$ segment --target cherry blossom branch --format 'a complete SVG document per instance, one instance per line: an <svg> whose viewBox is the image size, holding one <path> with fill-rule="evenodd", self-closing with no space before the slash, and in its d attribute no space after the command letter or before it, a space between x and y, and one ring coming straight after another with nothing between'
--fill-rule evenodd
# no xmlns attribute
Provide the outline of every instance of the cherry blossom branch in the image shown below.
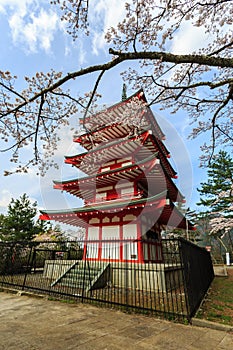
<svg viewBox="0 0 233 350"><path fill-rule="evenodd" d="M220 128L218 124L216 124L215 127L222 133L230 140L233 141L233 138L228 134L221 128Z"/></svg>
<svg viewBox="0 0 233 350"><path fill-rule="evenodd" d="M1 152L3 153L13 149L16 147L17 147L17 151L19 149L21 144L22 144L28 139L34 135L35 135L36 131L35 131L31 133L22 138L18 141L9 147L1 150L0 151Z"/></svg>
<svg viewBox="0 0 233 350"><path fill-rule="evenodd" d="M230 42L216 50L210 53L208 56L211 56L216 55L228 48L232 47L233 43L233 41L230 41Z"/></svg>
<svg viewBox="0 0 233 350"><path fill-rule="evenodd" d="M229 68L233 68L233 59L231 58L219 57L215 57L203 55L191 54L182 55L169 53L167 52L153 51L131 52L123 52L110 48L109 53L115 56L122 61L138 60L142 59L157 60L164 62L180 64L185 63L192 63L201 65L205 65L213 67Z"/></svg>
<svg viewBox="0 0 233 350"><path fill-rule="evenodd" d="M89 109L91 105L95 95L99 84L105 72L105 70L102 70L99 75L96 81L93 89L89 100L87 106L85 107L85 111L83 119L84 124L85 126L85 121L87 114L89 111ZM86 130L87 132L89 131L87 130Z"/></svg>
<svg viewBox="0 0 233 350"><path fill-rule="evenodd" d="M17 116L18 112L22 118L27 113L35 114L37 111L28 110L25 108L38 100L42 100L46 95L46 102L49 104L47 97L50 94L57 96L65 97L85 108L84 121L92 103L103 74L107 71L112 69L121 63L134 60L137 61L142 59L150 61L153 60L157 60L160 65L162 62L173 63L174 67L179 64L189 64L206 65L216 67L233 67L233 59L228 58L210 57L199 55L177 55L165 52L148 51L138 52L122 52L111 49L109 49L110 54L114 55L113 60L102 64L92 66L67 74L60 78L58 74L57 78L53 84L52 76L46 87L40 87L40 84L37 84L38 90L33 93L26 93L17 95L21 100L14 103L12 109L10 104L6 104L7 108L0 112L0 119L10 115L14 115L17 128L18 128L17 135L20 135L19 125ZM95 82L93 90L86 107L81 102L65 92L61 92L60 88L69 81L95 72L100 72ZM163 92L157 95L157 102L165 101L181 97L186 89L190 89L203 86L207 86L211 89L222 86L227 84L231 85L233 83L233 79L226 78L225 80L217 82L203 82L191 83L186 86L182 85L178 86L164 86L154 80L157 86L163 86L164 90L178 90L183 89L182 93L176 97L175 95L165 96L162 100L159 96L163 96ZM23 136L19 139L17 136L17 141L14 145L22 146L28 136ZM27 133L29 138L38 131L37 127L34 132ZM8 87L7 91L15 94L15 90ZM51 118L51 122L56 120L55 116L52 118L48 116L44 117L48 119ZM41 117L41 111L39 107L38 117ZM13 146L7 148L8 150L14 148ZM38 79L42 79L41 78L38 74ZM191 96L190 96L190 98L196 98ZM36 158L37 160L37 154L35 154ZM44 106L45 101L43 101ZM35 140L37 141L37 136Z"/></svg>
<svg viewBox="0 0 233 350"><path fill-rule="evenodd" d="M109 50L110 54L118 56L111 61L103 64L91 66L68 74L62 78L57 80L56 82L34 94L31 98L25 99L15 107L3 113L0 113L1 117L17 112L28 104L33 102L42 96L51 92L62 86L69 81L81 76L100 71L107 71L115 67L121 63L125 61L137 60L142 59L156 60L173 63L179 64L186 63L194 63L203 65L207 65L215 67L229 67L233 68L233 59L227 58L209 57L202 55L178 55L162 52L155 52L151 51L145 52L128 52L124 53L110 49Z"/></svg>
<svg viewBox="0 0 233 350"><path fill-rule="evenodd" d="M165 90L181 90L178 95L172 97L177 101L186 90L206 86L212 89L218 88L222 86L227 85L233 84L233 78L230 78L223 81L216 82L206 81L202 81L195 83L191 84L174 86L170 85L168 86L161 84L156 81L155 80L153 76L150 76L156 86L163 88L165 92ZM164 92L160 92L151 102L150 105L154 104L163 93ZM201 100L201 102L205 102L218 103L222 100L208 100L204 99L206 100ZM144 75L142 78L145 77ZM198 100L200 99L195 99Z"/></svg>
<svg viewBox="0 0 233 350"><path fill-rule="evenodd" d="M214 154L215 147L215 143L216 141L215 136L216 120L221 110L228 104L231 99L230 93L228 96L221 104L217 109L212 119L212 152L211 152L209 161L210 163Z"/></svg>
<svg viewBox="0 0 233 350"><path fill-rule="evenodd" d="M57 96L60 96L65 97L71 100L81 107L82 108L84 109L85 107L81 102L72 96L64 92L58 92L53 90L52 92L51 90L51 93Z"/></svg>
<svg viewBox="0 0 233 350"><path fill-rule="evenodd" d="M41 97L41 99L38 113L36 126L35 131L34 148L34 152L36 161L38 161L38 151L37 142L39 129L41 117L42 109L43 111L43 106L45 102L44 94L42 94Z"/></svg>
<svg viewBox="0 0 233 350"><path fill-rule="evenodd" d="M0 86L1 86L5 89L11 93L12 93L17 96L21 99L23 99L26 103L26 100L22 94L20 94L12 88L1 82L0 81Z"/></svg>

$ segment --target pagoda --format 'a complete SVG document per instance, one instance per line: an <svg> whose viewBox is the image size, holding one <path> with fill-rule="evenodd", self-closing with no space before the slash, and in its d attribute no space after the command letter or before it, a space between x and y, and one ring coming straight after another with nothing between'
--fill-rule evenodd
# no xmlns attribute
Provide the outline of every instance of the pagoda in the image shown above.
<svg viewBox="0 0 233 350"><path fill-rule="evenodd" d="M163 143L164 135L147 103L143 90L139 90L135 94L100 112L80 120L86 130L73 139L85 149L83 153L65 157L65 162L81 170L84 176L63 181L54 181L54 188L67 192L83 200L83 207L63 210L47 210L41 211L40 220L53 220L79 227L85 227L84 256L90 260L96 261L145 263L150 262L163 262L161 239L161 232L168 227L187 229L192 229L193 227L176 207L175 203L184 202L184 198L173 181L178 177L167 159L171 156ZM127 242L131 242L128 250Z"/></svg>

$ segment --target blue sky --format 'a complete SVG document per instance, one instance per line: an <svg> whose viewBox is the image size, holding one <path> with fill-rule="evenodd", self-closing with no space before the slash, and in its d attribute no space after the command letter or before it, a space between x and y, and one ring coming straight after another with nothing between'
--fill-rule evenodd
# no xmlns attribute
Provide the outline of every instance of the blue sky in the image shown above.
<svg viewBox="0 0 233 350"><path fill-rule="evenodd" d="M106 28L117 23L122 17L124 12L123 3L116 0L111 1L111 9L108 0L92 0L91 16L90 20L93 26L93 31L88 39L83 34L75 43L65 32L64 23L60 21L56 7L51 7L48 0L0 0L0 24L1 28L0 45L0 70L8 70L18 77L17 84L18 89L24 89L24 76L33 76L38 71L48 71L52 68L65 73L109 60L108 49L103 40L103 33ZM63 194L52 188L52 180L68 179L73 176L77 177L77 172L63 163L64 155L72 154L79 151L78 146L72 143L73 132L64 129L61 131L62 141L55 156L59 163L59 170L51 169L44 177L36 176L36 169L32 168L28 174L20 174L3 177L4 169L11 169L13 164L9 163L10 153L1 152L0 183L0 212L5 213L11 198L17 198L24 193L28 194L32 201L37 201L39 208L54 209L77 207L82 204L79 200L67 194ZM195 204L199 198L196 189L200 183L206 179L206 170L200 169L199 164L200 146L204 139L186 140L191 129L188 124L188 118L186 114L180 112L175 115L170 115L169 111L161 111L157 106L152 108L167 138L166 144L172 156L171 161L179 176L176 182L182 193L187 197L187 207L196 208ZM120 74L124 67L122 64L104 77L100 91L102 95L102 103L110 104L118 102L121 98L122 86L122 80ZM182 52L191 50L190 45L198 45L204 38L198 28L194 39L190 40L191 31L187 27L184 32L179 32L174 42L173 52ZM95 75L90 75L77 82L74 81L70 87L74 91L80 92L89 91L94 81ZM72 121L73 125L78 126L78 116L74 116ZM26 149L24 153L25 158L30 153L30 149ZM128 90L128 95L136 91Z"/></svg>

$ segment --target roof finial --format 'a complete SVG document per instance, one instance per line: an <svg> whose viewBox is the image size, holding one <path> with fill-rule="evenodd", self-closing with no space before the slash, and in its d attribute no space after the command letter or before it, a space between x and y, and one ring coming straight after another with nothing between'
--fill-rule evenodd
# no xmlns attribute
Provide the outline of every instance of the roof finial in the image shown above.
<svg viewBox="0 0 233 350"><path fill-rule="evenodd" d="M127 98L127 93L126 92L127 88L125 83L123 84L122 93L122 101L125 101Z"/></svg>

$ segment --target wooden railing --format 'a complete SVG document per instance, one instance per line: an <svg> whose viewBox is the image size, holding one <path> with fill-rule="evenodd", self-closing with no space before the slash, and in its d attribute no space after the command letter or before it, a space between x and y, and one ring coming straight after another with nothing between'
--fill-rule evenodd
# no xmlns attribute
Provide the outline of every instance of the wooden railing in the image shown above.
<svg viewBox="0 0 233 350"><path fill-rule="evenodd" d="M88 205L98 203L98 204L102 202L110 201L115 200L113 201L120 200L124 200L128 198L131 199L142 198L143 192L144 191L138 191L136 194L133 192L122 194L121 195L115 194L109 196L105 196L97 198L94 198L89 200L85 200L84 205Z"/></svg>

